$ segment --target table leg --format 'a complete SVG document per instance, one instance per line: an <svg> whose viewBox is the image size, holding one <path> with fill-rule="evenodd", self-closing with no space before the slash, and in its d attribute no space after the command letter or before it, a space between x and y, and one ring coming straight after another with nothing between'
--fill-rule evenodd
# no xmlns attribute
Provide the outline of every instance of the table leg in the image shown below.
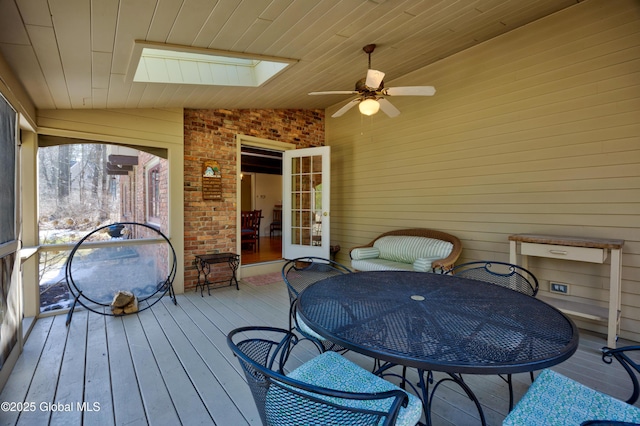
<svg viewBox="0 0 640 426"><path fill-rule="evenodd" d="M208 263L206 263L206 272L204 275L204 283L206 284L209 297L211 295L210 290L210 283L208 279L208 277L211 272L211 265ZM201 294L202 296L202 291Z"/></svg>
<svg viewBox="0 0 640 426"><path fill-rule="evenodd" d="M425 410L425 416L427 421L427 425L431 426L431 405L435 393L438 387L443 383L449 381L453 382L462 388L475 405L479 415L482 425L486 426L486 420L481 406L478 399L468 385L465 383L460 374L452 373L447 373L449 377L443 378L437 381L429 393L429 384L432 384L434 380L432 372L419 369L418 371L420 379L419 385L423 393L423 402ZM427 380L424 379L425 372L427 375Z"/></svg>
<svg viewBox="0 0 640 426"><path fill-rule="evenodd" d="M616 347L620 324L619 319L620 315L621 287L621 271L622 267L621 258L621 250L617 249L611 249L610 272L609 312L607 326L607 346L611 348L616 348Z"/></svg>
<svg viewBox="0 0 640 426"><path fill-rule="evenodd" d="M204 270L207 265L204 261L198 258L196 258L194 262L198 273L198 278L195 290L197 292L199 286L201 290L201 296L203 296L203 292L204 286L206 279L206 274ZM203 276L202 282L201 279L201 273Z"/></svg>
<svg viewBox="0 0 640 426"><path fill-rule="evenodd" d="M235 282L236 289L239 290L239 286L236 273L240 263L239 256L240 255L237 255L229 257L228 263L232 273L229 284L230 286L234 284Z"/></svg>

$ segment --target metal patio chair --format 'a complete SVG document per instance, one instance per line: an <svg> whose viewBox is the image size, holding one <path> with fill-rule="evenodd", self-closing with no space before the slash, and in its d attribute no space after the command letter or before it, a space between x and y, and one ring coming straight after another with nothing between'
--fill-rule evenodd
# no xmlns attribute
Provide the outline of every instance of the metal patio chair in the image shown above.
<svg viewBox="0 0 640 426"><path fill-rule="evenodd" d="M517 405L504 420L503 426L526 425L542 425L549 426L570 424L588 426L636 425L640 424L640 409L632 405L637 401L640 391L637 375L640 371L640 365L629 357L629 353L640 351L640 346L627 346L614 349L606 347L602 348L602 361L610 365L614 358L620 363L629 375L633 384L633 391L631 397L625 402L590 388L551 370L543 370Z"/></svg>
<svg viewBox="0 0 640 426"><path fill-rule="evenodd" d="M454 267L447 273L460 277L482 281L491 283L512 289L521 293L533 296L537 294L539 286L537 278L528 270L520 266L508 263L495 261L475 261L461 264Z"/></svg>
<svg viewBox="0 0 640 426"><path fill-rule="evenodd" d="M296 310L296 303L298 296L305 288L318 281L335 275L351 273L350 269L334 261L327 259L315 257L302 257L287 261L282 269L282 276L284 281L287 286L290 302L289 329L298 331L304 337L314 342L321 352L329 350L340 352L346 350L338 345L323 338L309 328L298 316Z"/></svg>
<svg viewBox="0 0 640 426"><path fill-rule="evenodd" d="M298 338L288 330L256 326L234 329L227 335L227 343L237 357L244 372L263 424L268 425L342 425L416 425L422 414L422 404L418 398L405 392L391 383L374 375L335 352L324 352L285 375L285 364Z"/></svg>
<svg viewBox="0 0 640 426"><path fill-rule="evenodd" d="M514 290L527 295L535 297L539 288L538 280L531 272L520 266L508 263L495 261L474 261L458 265L447 271L447 274L469 279L487 282ZM499 376L507 382L509 391L509 410L513 409L513 386L511 373L505 377ZM534 380L534 374L530 371L530 376L532 383Z"/></svg>

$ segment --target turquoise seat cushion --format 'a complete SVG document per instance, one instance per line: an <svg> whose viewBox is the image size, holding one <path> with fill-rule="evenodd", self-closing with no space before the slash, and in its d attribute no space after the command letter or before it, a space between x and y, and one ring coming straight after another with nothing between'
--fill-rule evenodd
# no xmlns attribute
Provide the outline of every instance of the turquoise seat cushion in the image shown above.
<svg viewBox="0 0 640 426"><path fill-rule="evenodd" d="M551 370L543 370L520 401L504 420L503 426L555 426L578 425L587 420L608 420L640 423L640 409L610 396L594 390Z"/></svg>
<svg viewBox="0 0 640 426"><path fill-rule="evenodd" d="M419 258L433 258L437 259L446 258L451 252L453 248L453 244L449 242L425 237L413 236L387 236L377 239L373 244L380 252L379 258L399 262L413 264Z"/></svg>
<svg viewBox="0 0 640 426"><path fill-rule="evenodd" d="M373 393L399 389L397 386L375 375L350 361L344 357L334 352L325 352L302 365L288 374L289 378L317 386L336 390L359 393ZM409 399L407 407L401 407L397 420L396 425L414 426L420 419L423 411L421 401L414 395L407 393ZM345 406L359 407L387 412L392 402L392 399L376 400L350 400L323 396L319 398ZM278 417L283 414L277 407L278 401L277 388L271 387L267 396L267 413ZM305 410L306 402L300 398L300 410ZM289 400L287 411L296 411Z"/></svg>

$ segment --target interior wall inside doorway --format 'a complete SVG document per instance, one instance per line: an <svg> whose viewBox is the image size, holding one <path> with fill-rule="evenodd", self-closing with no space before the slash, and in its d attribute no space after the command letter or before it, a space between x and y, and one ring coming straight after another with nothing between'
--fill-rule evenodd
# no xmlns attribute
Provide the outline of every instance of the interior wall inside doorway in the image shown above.
<svg viewBox="0 0 640 426"><path fill-rule="evenodd" d="M243 173L241 181L241 210L246 211L253 210L253 185L254 173Z"/></svg>
<svg viewBox="0 0 640 426"><path fill-rule="evenodd" d="M275 175L269 174L267 175L261 175L256 181L256 209L262 210L263 219L261 223L261 227L260 234L267 236L269 235L270 224L273 219L273 210L276 205L282 206L282 175Z"/></svg>
<svg viewBox="0 0 640 426"><path fill-rule="evenodd" d="M253 209L258 210L262 210L262 217L260 233L261 236L269 236L270 223L273 221L273 210L276 205L282 205L282 175L256 173L253 174L254 182L254 194L252 194L253 208L249 207L247 210ZM246 173L242 180L242 209L245 210L245 190L251 191L251 185L249 184L246 190L244 181L248 179Z"/></svg>

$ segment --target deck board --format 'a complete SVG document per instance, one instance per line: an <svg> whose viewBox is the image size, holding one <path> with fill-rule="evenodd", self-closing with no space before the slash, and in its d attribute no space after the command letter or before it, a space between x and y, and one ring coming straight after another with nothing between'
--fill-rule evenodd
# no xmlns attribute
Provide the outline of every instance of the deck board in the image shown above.
<svg viewBox="0 0 640 426"><path fill-rule="evenodd" d="M107 339L112 398L114 414L114 420L116 424L139 425L144 425L148 424L139 388L140 384L137 379L123 322L123 318L115 317L107 317L105 323ZM86 401L90 403L97 402L102 403L102 401Z"/></svg>
<svg viewBox="0 0 640 426"><path fill-rule="evenodd" d="M242 424L243 420L240 415L233 415L234 411L225 409L232 403L223 388L217 381L210 368L193 347L185 336L185 331L171 316L164 305L160 304L153 312L157 321L148 320L152 327L161 327L161 330L149 334L156 337L159 345L163 339L157 337L163 332L165 338L163 344L170 347L164 350L159 346L154 348L155 353L160 352L166 356L155 358L163 367L163 374L171 392L174 403L178 410L180 418L184 424L211 424L212 420L219 424ZM174 312L180 312L181 307L171 307Z"/></svg>
<svg viewBox="0 0 640 426"><path fill-rule="evenodd" d="M48 317L36 322L34 325L29 338L25 343L22 354L17 361L7 383L0 394L0 401L17 402L23 402L27 401L26 397L34 375L35 370L41 357L43 351L50 331L53 324L54 317ZM16 424L21 413L17 411L0 411L0 423L3 425L12 425Z"/></svg>
<svg viewBox="0 0 640 426"><path fill-rule="evenodd" d="M84 424L99 426L111 426L115 424L113 403L112 399L107 340L105 324L107 317L100 315L89 315L87 329L87 339L84 388L85 392L83 401L88 402L92 409L83 412ZM99 403L99 406L94 406L93 403Z"/></svg>
<svg viewBox="0 0 640 426"><path fill-rule="evenodd" d="M200 384L198 388L204 405L208 407L216 424L239 424L247 423L247 419L257 418L258 414L254 407L244 405L237 402L251 397L248 387L240 375L241 373L234 368L235 361L226 347L226 336L200 312L194 309L190 309L194 316L188 316L186 310L179 309L170 313L178 324L186 324L183 328L185 337L196 352L192 354L192 358L200 357L201 368L207 370L198 373L191 368L185 369L197 387L204 377L204 383ZM179 305L189 308L190 304L188 299L182 298ZM229 406L235 406L238 410L228 410ZM244 407L248 408L245 412L239 411Z"/></svg>
<svg viewBox="0 0 640 426"><path fill-rule="evenodd" d="M167 298L137 316L113 317L77 310L69 327L65 326L65 315L39 319L35 324L23 352L0 396L1 401L33 401L37 403L99 403L99 411L52 412L40 411L20 413L0 412L0 425L65 424L104 425L124 424L151 425L177 424L260 425L260 419L240 367L226 343L226 334L234 328L247 325L267 325L286 328L288 323L289 298L283 283L255 286L241 281L240 292L232 286L213 290L210 296L191 292L177 297L177 307ZM601 361L599 348L606 344L604 336L582 331L580 347L574 356L554 369L589 386L625 399L630 393L631 387L625 372L617 366L608 366ZM479 424L475 408L457 385L445 384L439 388L433 403L433 425ZM508 409L507 385L497 376L465 375L465 379L481 401L489 425L500 425ZM316 354L314 348L307 343L296 348L287 367L293 368ZM517 374L513 376L516 402L530 386L529 374ZM345 356L369 370L372 366L372 359L350 351ZM417 382L416 371L409 371L409 377ZM444 376L436 372L436 378Z"/></svg>
<svg viewBox="0 0 640 426"><path fill-rule="evenodd" d="M62 406L64 410L53 411L51 414L50 424L64 426L72 424L81 424L82 418L82 412L77 409L77 403L84 400L83 395L83 386L85 375L85 362L88 311L81 311L77 313L75 320L70 323L66 337L66 345L64 349L57 387L56 386L55 401L56 407Z"/></svg>
<svg viewBox="0 0 640 426"><path fill-rule="evenodd" d="M48 424L50 417L51 411L46 409L41 409L41 404L53 403L55 397L66 341L67 330L64 325L66 316L60 315L54 317L52 326L49 333L40 358L34 372L25 401L36 403L36 409L22 412L18 420L18 425L30 426L31 425Z"/></svg>
<svg viewBox="0 0 640 426"><path fill-rule="evenodd" d="M150 424L179 424L178 405L182 400L175 401L168 388L172 380L184 382L186 378L183 374L171 374L176 368L180 368L172 348L164 338L162 330L152 315L140 315L126 316L122 318L125 327L132 360L147 418ZM132 376L129 381L113 385L129 389L134 378ZM183 386L184 393L193 393L190 383L178 383Z"/></svg>

